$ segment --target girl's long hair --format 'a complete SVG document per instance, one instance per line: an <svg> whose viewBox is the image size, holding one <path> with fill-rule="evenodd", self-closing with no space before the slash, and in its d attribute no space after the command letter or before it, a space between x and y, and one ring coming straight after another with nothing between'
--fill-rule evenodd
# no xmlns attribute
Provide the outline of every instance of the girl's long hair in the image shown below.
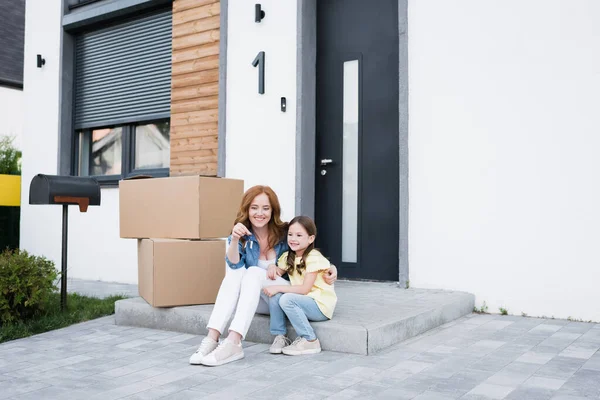
<svg viewBox="0 0 600 400"><path fill-rule="evenodd" d="M289 250L286 263L288 268L287 269L288 273L292 273L296 271L301 275L302 275L306 267L305 261L310 253L315 247L315 242L313 241L307 248L304 252L301 260L297 267L295 264L296 254L291 249ZM288 227L296 223L300 224L304 228L308 234L310 236L314 235L316 239L317 230L316 226L314 222L310 217L306 216L297 216L290 221Z"/></svg>
<svg viewBox="0 0 600 400"><path fill-rule="evenodd" d="M249 210L253 200L259 195L265 193L269 199L271 207L271 218L268 223L268 238L269 248L273 248L285 237L288 224L282 221L281 220L281 207L277 196L273 190L268 186L257 185L250 188L244 194L234 225L238 223L242 223L252 232L252 226L249 219ZM246 243L243 237L241 240L242 244Z"/></svg>

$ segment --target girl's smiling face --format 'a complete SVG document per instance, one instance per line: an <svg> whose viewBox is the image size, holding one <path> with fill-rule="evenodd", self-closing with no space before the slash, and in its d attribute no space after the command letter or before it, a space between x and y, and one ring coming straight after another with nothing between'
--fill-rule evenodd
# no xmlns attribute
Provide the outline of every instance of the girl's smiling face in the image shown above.
<svg viewBox="0 0 600 400"><path fill-rule="evenodd" d="M301 224L297 222L289 226L288 233L288 244L291 250L295 252L297 256L301 256L306 249L313 243L315 239L315 235L309 235L305 228Z"/></svg>
<svg viewBox="0 0 600 400"><path fill-rule="evenodd" d="M251 203L248 212L249 218L251 225L255 228L261 228L267 225L271 219L272 210L270 202L268 197L264 192L254 198Z"/></svg>

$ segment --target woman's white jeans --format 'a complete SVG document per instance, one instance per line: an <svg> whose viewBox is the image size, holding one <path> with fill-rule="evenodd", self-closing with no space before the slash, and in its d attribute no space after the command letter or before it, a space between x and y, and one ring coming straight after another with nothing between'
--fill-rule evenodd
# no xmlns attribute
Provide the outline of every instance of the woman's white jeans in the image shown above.
<svg viewBox="0 0 600 400"><path fill-rule="evenodd" d="M256 267L233 269L227 267L225 276L220 287L212 314L206 327L216 329L219 333L223 333L229 320L234 317L228 330L238 332L244 339L249 328L253 317L255 313L264 314L269 314L269 297L262 292L263 287L275 285L290 285L289 281L279 277L275 280L268 279L264 269Z"/></svg>

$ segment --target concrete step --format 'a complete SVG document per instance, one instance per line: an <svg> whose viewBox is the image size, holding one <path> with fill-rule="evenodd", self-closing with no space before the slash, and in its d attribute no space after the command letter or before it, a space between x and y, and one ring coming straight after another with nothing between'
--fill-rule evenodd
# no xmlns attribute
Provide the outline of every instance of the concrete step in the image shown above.
<svg viewBox="0 0 600 400"><path fill-rule="evenodd" d="M424 289L403 289L393 283L382 283L338 281L336 285L338 304L332 320L324 322L313 322L312 324L324 350L365 355L372 354L385 348L444 324L472 312L474 305L474 295L462 292ZM206 326L214 305L206 305L164 308L154 308L138 297L119 301L115 303L116 324L143 327L203 335L207 333ZM256 314L245 340L261 343L272 343L273 337L269 331L269 317ZM294 338L294 329L288 326L289 337Z"/></svg>

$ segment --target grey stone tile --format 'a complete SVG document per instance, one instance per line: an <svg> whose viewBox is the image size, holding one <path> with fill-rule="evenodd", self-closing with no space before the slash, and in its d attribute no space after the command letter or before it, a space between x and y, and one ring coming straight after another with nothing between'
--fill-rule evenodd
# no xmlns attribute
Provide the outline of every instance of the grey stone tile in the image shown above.
<svg viewBox="0 0 600 400"><path fill-rule="evenodd" d="M407 390L402 388L392 387L379 393L378 394L377 399L388 400L404 400L413 399L422 392ZM333 398L335 397L330 397Z"/></svg>
<svg viewBox="0 0 600 400"><path fill-rule="evenodd" d="M556 378L568 379L570 377L578 370L583 366L586 361L585 359L562 357L558 356L539 368L539 369L534 375Z"/></svg>
<svg viewBox="0 0 600 400"><path fill-rule="evenodd" d="M323 399L327 397L325 394L308 389L302 393L298 392L294 392L283 398L286 400L318 400Z"/></svg>
<svg viewBox="0 0 600 400"><path fill-rule="evenodd" d="M495 399L503 399L511 393L515 388L513 387L504 386L496 385L492 384L482 383L466 394L464 398L469 398L478 396L482 396L486 398Z"/></svg>
<svg viewBox="0 0 600 400"><path fill-rule="evenodd" d="M530 378L531 374L509 372L501 370L487 379L485 382L486 383L498 385L515 387L521 384Z"/></svg>
<svg viewBox="0 0 600 400"><path fill-rule="evenodd" d="M366 378L372 377L382 372L382 370L374 368L362 367L353 367L342 372L337 376L348 377L359 377L363 379L368 379Z"/></svg>
<svg viewBox="0 0 600 400"><path fill-rule="evenodd" d="M588 370L580 369L561 387L560 391L570 395L587 397L600 398L600 371Z"/></svg>
<svg viewBox="0 0 600 400"><path fill-rule="evenodd" d="M363 381L350 386L349 389L358 392L362 398L377 398L378 394L390 388L392 386L380 381L371 382L367 381Z"/></svg>
<svg viewBox="0 0 600 400"><path fill-rule="evenodd" d="M472 364L471 367L475 369L496 372L500 370L515 360L519 356L514 354L500 355L493 354L488 356L487 356Z"/></svg>
<svg viewBox="0 0 600 400"><path fill-rule="evenodd" d="M453 400L457 397L453 397L446 395L430 391L426 391L415 397L414 396L414 400Z"/></svg>
<svg viewBox="0 0 600 400"><path fill-rule="evenodd" d="M581 368L584 369L592 370L600 372L600 358L590 358L592 359L587 360Z"/></svg>
<svg viewBox="0 0 600 400"><path fill-rule="evenodd" d="M450 356L450 354L430 352L423 352L411 358L411 360L416 361L434 364L438 363L446 359Z"/></svg>
<svg viewBox="0 0 600 400"><path fill-rule="evenodd" d="M515 361L506 366L502 371L513 373L532 375L540 369L542 365L538 364L526 363Z"/></svg>
<svg viewBox="0 0 600 400"><path fill-rule="evenodd" d="M349 389L345 389L331 396L327 397L328 400L344 400L358 398L361 394L361 393L355 390ZM382 397L382 396L381 392L378 396L378 398L385 398L385 396ZM399 398L400 400L400 397L396 397L394 398Z"/></svg>
<svg viewBox="0 0 600 400"><path fill-rule="evenodd" d="M434 386L441 379L433 376L426 376L419 374L416 375L412 375L393 387L403 389L407 391L421 393L428 390Z"/></svg>
<svg viewBox="0 0 600 400"><path fill-rule="evenodd" d="M4 381L1 388L0 393L0 399L5 399L16 396L25 394L34 391L49 387L48 383L31 381L24 383L25 382L9 381Z"/></svg>
<svg viewBox="0 0 600 400"><path fill-rule="evenodd" d="M596 353L600 347L600 345L593 344L589 344L584 342L579 342L568 347L560 353L560 356L565 357L577 358L588 359L592 357Z"/></svg>
<svg viewBox="0 0 600 400"><path fill-rule="evenodd" d="M548 321L547 322L539 325L533 328L528 332L533 333L541 333L550 335L551 334L560 330L561 329L561 325L553 324Z"/></svg>
<svg viewBox="0 0 600 400"><path fill-rule="evenodd" d="M466 370L455 374L447 379L442 379L430 387L429 391L437 393L454 398L458 398L469 392L488 378L488 372L484 371Z"/></svg>
<svg viewBox="0 0 600 400"><path fill-rule="evenodd" d="M150 383L153 385L163 385L167 384L184 379L191 376L198 374L200 375L198 369L191 366L181 368L177 369L158 375L153 376L142 381L146 383Z"/></svg>
<svg viewBox="0 0 600 400"><path fill-rule="evenodd" d="M516 321L512 320L505 320L502 318L498 319L496 319L489 322L481 326L481 329L490 330L501 330L506 328L511 325Z"/></svg>
<svg viewBox="0 0 600 400"><path fill-rule="evenodd" d="M550 399L553 400L589 400L589 398L580 396L574 396L563 394L556 394Z"/></svg>
<svg viewBox="0 0 600 400"><path fill-rule="evenodd" d="M553 353L545 353L527 352L520 357L515 360L518 362L537 364L541 364L539 365L545 364L551 360L556 355Z"/></svg>
<svg viewBox="0 0 600 400"><path fill-rule="evenodd" d="M383 387L387 387L392 386L383 379L378 380L371 376L369 377L353 376L349 375L323 376L312 374L301 376L299 376L307 382L310 382L310 387L316 389L332 394L349 388L358 389L353 387L365 379ZM268 382L277 382L281 380L281 372L278 376L274 377Z"/></svg>
<svg viewBox="0 0 600 400"><path fill-rule="evenodd" d="M32 391L24 394L11 397L11 399L18 400L36 400L43 399L52 400L56 399L57 400L68 399L71 392L70 388L59 387L55 386L49 386L44 388L37 390Z"/></svg>
<svg viewBox="0 0 600 400"><path fill-rule="evenodd" d="M188 390L184 390L176 392L167 395L163 397L161 397L161 399L168 400L192 400L199 399L199 393L194 391ZM209 396L203 396L200 398L205 399L213 398L214 399L219 397L213 397Z"/></svg>
<svg viewBox="0 0 600 400"><path fill-rule="evenodd" d="M222 389L212 393L210 396L202 397L206 399L215 398L229 399L242 397L242 398L252 394L253 393L264 389L270 385L264 382L249 382L239 383L223 388ZM293 393L293 390L288 390L288 392L284 395L287 396ZM292 387L288 382L288 389Z"/></svg>
<svg viewBox="0 0 600 400"><path fill-rule="evenodd" d="M454 347L445 345L441 345L433 348L434 349L429 350L429 352L434 353L445 354L449 354L456 353L459 349L458 347Z"/></svg>
<svg viewBox="0 0 600 400"><path fill-rule="evenodd" d="M180 389L176 387L171 387L168 385L163 386L155 387L150 389L140 392L130 396L125 397L122 399L133 400L150 400L161 399L169 395L180 391ZM198 392L193 392L197 395L198 395Z"/></svg>
<svg viewBox="0 0 600 400"><path fill-rule="evenodd" d="M595 324L584 322L570 322L570 323L564 326L561 330L561 332L566 332L573 333L584 334L594 327L596 325Z"/></svg>
<svg viewBox="0 0 600 400"><path fill-rule="evenodd" d="M516 389L507 396L506 399L515 400L548 400L552 398L555 393L555 391L547 389L532 387L521 387Z"/></svg>
<svg viewBox="0 0 600 400"><path fill-rule="evenodd" d="M555 391L561 388L566 381L566 379L561 379L551 378L540 376L531 376L528 380L524 382L523 386L528 387L532 387L551 390Z"/></svg>
<svg viewBox="0 0 600 400"><path fill-rule="evenodd" d="M296 392L301 392L306 390L306 387L299 386L293 384L294 378L288 379L278 381L274 384L270 386L264 386L247 394L243 395L247 398L256 399L281 399L292 394ZM195 388L192 390L200 390L200 388Z"/></svg>
<svg viewBox="0 0 600 400"><path fill-rule="evenodd" d="M434 365L433 363L429 363L425 362L410 360L406 360L400 362L390 369L392 371L399 371L408 372L414 374L418 373Z"/></svg>

